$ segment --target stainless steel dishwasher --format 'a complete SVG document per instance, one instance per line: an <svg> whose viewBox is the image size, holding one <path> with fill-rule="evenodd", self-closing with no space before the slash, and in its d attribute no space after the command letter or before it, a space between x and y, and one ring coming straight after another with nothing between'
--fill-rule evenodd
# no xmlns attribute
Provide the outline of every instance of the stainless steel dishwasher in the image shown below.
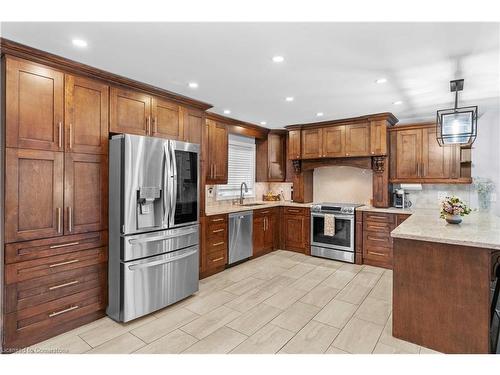
<svg viewBox="0 0 500 375"><path fill-rule="evenodd" d="M244 212L240 212L229 214L229 259L228 264L232 264L251 257L253 253L253 211L246 211Z"/></svg>

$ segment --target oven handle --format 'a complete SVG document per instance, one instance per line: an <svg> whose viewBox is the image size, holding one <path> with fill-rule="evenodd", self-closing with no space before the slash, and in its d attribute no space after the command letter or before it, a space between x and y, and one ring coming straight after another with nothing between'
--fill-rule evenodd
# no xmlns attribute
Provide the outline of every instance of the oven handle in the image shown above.
<svg viewBox="0 0 500 375"><path fill-rule="evenodd" d="M353 221L354 219L354 215L339 215L333 214L335 217L336 218L340 219L344 219ZM311 213L311 216L320 217L324 217L325 215L325 213L318 213L315 212Z"/></svg>

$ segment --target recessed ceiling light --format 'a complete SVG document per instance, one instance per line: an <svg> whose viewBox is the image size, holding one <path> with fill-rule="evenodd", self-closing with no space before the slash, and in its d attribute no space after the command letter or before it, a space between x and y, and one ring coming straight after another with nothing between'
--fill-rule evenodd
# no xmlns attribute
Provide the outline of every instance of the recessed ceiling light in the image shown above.
<svg viewBox="0 0 500 375"><path fill-rule="evenodd" d="M197 82L189 82L188 85L189 87L194 89L197 88L199 87L197 86L199 86Z"/></svg>
<svg viewBox="0 0 500 375"><path fill-rule="evenodd" d="M72 41L73 45L82 48L87 47L87 45L88 45L86 41L82 39L73 39Z"/></svg>
<svg viewBox="0 0 500 375"><path fill-rule="evenodd" d="M385 78L380 78L375 81L377 84L382 84L387 82L387 79Z"/></svg>
<svg viewBox="0 0 500 375"><path fill-rule="evenodd" d="M293 97L289 96L291 97L287 97L284 99L288 102L293 102L294 101L294 97Z"/></svg>
<svg viewBox="0 0 500 375"><path fill-rule="evenodd" d="M403 102L400 100L393 102L394 105L401 105Z"/></svg>
<svg viewBox="0 0 500 375"><path fill-rule="evenodd" d="M222 112L225 114L229 114L232 112L228 109L227 109Z"/></svg>
<svg viewBox="0 0 500 375"><path fill-rule="evenodd" d="M284 61L284 57L282 56L281 56L277 55L279 56L274 56L272 59L272 61L276 63L280 63Z"/></svg>
<svg viewBox="0 0 500 375"><path fill-rule="evenodd" d="M325 114L323 112L319 112L315 115L318 117L321 117Z"/></svg>
<svg viewBox="0 0 500 375"><path fill-rule="evenodd" d="M260 123L261 125L265 125L268 123L265 121L261 121Z"/></svg>

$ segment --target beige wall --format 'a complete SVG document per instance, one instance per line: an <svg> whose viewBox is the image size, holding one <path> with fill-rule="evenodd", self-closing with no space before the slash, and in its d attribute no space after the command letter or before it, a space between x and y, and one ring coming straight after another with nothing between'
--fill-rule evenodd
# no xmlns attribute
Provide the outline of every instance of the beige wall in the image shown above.
<svg viewBox="0 0 500 375"><path fill-rule="evenodd" d="M317 203L323 202L344 203L356 203L369 204L372 197L372 170L343 166L333 166L331 167L323 167L314 169L313 182L313 201Z"/></svg>

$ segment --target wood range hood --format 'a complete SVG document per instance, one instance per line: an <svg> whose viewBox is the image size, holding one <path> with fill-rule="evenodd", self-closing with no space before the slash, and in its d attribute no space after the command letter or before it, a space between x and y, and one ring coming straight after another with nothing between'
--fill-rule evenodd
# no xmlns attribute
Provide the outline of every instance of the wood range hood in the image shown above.
<svg viewBox="0 0 500 375"><path fill-rule="evenodd" d="M390 207L389 165L388 161L390 151L388 129L397 123L398 119L391 113L380 113L358 117L305 124L300 124L287 126L289 147L288 158L293 163L293 169L297 180L301 177L312 183L312 171L316 168L331 166L347 166L373 170L373 197L372 204L376 207Z"/></svg>

